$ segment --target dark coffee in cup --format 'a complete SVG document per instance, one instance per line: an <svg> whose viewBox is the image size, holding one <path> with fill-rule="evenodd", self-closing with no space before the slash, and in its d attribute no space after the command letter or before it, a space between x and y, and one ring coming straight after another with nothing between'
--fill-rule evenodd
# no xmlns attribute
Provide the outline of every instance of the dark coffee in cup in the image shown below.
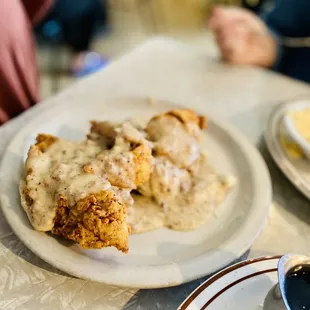
<svg viewBox="0 0 310 310"><path fill-rule="evenodd" d="M310 310L310 265L298 265L293 268L289 270L285 277L285 295L287 301L289 305L292 310Z"/></svg>

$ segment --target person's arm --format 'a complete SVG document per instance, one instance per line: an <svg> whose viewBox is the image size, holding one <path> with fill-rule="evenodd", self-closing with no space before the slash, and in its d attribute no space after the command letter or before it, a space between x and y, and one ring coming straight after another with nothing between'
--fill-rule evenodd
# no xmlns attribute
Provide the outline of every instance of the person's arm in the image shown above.
<svg viewBox="0 0 310 310"><path fill-rule="evenodd" d="M253 13L245 9L234 7L227 7L219 6L214 8L208 24L210 28L214 33L223 59L231 64L250 65L265 67L270 67L275 63L277 54L276 45L275 41L263 20Z"/></svg>
<svg viewBox="0 0 310 310"><path fill-rule="evenodd" d="M272 68L278 71L281 67L286 53L286 47L282 46L282 41L283 37L304 37L309 35L310 29L309 17L310 3L308 0L278 0L277 4L273 10L268 14L262 18L268 27L277 44L277 59Z"/></svg>
<svg viewBox="0 0 310 310"><path fill-rule="evenodd" d="M273 38L276 43L276 59L274 63L271 68L272 69L276 71L279 71L281 67L283 60L284 60L285 48L282 44L282 39L283 35L276 29L265 21L264 18L263 19L268 27L269 31L271 34Z"/></svg>
<svg viewBox="0 0 310 310"><path fill-rule="evenodd" d="M282 48L281 39L284 37L303 37L309 35L310 31L310 24L308 18L310 10L310 0L280 0L275 9L264 18L264 21L256 15L249 11L244 9L231 7L215 7L209 20L209 28L214 31L217 42L224 60L232 64L251 65L265 67L280 68L286 55L287 48Z"/></svg>
<svg viewBox="0 0 310 310"><path fill-rule="evenodd" d="M306 0L278 0L275 7L264 19L267 25L274 29L279 33L284 36L291 37L304 37L309 35L310 26L309 19L310 1Z"/></svg>
<svg viewBox="0 0 310 310"><path fill-rule="evenodd" d="M35 24L41 21L47 13L52 6L54 1L55 0L22 0L22 4L23 3L28 16L30 20L33 24Z"/></svg>

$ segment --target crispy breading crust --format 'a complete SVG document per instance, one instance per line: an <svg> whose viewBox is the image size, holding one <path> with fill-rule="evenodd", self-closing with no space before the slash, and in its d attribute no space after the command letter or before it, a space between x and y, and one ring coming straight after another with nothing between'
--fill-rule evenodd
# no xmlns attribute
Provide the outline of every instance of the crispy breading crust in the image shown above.
<svg viewBox="0 0 310 310"><path fill-rule="evenodd" d="M144 144L141 144L132 150L134 157L134 162L136 166L136 177L135 184L138 186L148 181L149 180L152 168L151 161L152 163L152 153L151 149Z"/></svg>
<svg viewBox="0 0 310 310"><path fill-rule="evenodd" d="M205 129L207 126L207 119L203 116L199 115L195 112L193 110L187 109L178 109L176 110L172 110L165 113L154 116L151 120L151 121L155 119L159 118L163 116L171 116L177 118L180 122L184 124L188 122L193 122L198 125L200 129Z"/></svg>
<svg viewBox="0 0 310 310"><path fill-rule="evenodd" d="M43 153L48 149L48 147L52 145L58 138L54 136L45 134L39 134L36 138L36 144L31 146L28 152L28 157L31 152L37 152L38 154ZM23 193L25 197L28 207L29 205L30 207L33 202L32 198L29 195L29 191L27 188L27 177L26 177L25 183L25 187L23 189ZM31 174L33 173L32 172L29 168L27 171L27 176Z"/></svg>
<svg viewBox="0 0 310 310"><path fill-rule="evenodd" d="M35 145L38 149L39 150L44 153L48 148L50 146L55 142L59 139L58 138L54 136L46 134L39 134L36 138L36 143Z"/></svg>
<svg viewBox="0 0 310 310"><path fill-rule="evenodd" d="M62 196L58 201L57 213L55 219L55 224L52 233L72 240L80 244L82 248L89 249L97 249L105 247L113 246L124 253L128 253L128 228L125 220L126 216L126 210L122 204L112 191L103 191L99 193L91 195L79 201L72 207L68 207L68 201Z"/></svg>

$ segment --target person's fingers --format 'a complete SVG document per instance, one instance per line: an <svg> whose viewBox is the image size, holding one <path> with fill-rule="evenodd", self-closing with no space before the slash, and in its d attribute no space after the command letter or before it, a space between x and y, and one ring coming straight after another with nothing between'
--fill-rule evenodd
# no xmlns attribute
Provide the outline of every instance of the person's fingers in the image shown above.
<svg viewBox="0 0 310 310"><path fill-rule="evenodd" d="M219 31L222 27L233 27L231 26L239 23L243 24L252 29L256 31L260 31L265 27L262 21L252 13L244 9L238 8L224 7L220 7L214 9L208 24L211 30L215 31Z"/></svg>
<svg viewBox="0 0 310 310"><path fill-rule="evenodd" d="M262 20L253 13L250 11L245 9L239 8L231 7L224 10L222 9L217 13L217 17L218 23L222 23L221 21L225 22L226 24L237 23L241 23L245 24L253 30L261 32L261 31L266 29L266 28Z"/></svg>
<svg viewBox="0 0 310 310"><path fill-rule="evenodd" d="M240 25L236 25L232 27L227 27L220 30L217 35L219 44L222 46L232 48L236 45L238 44L240 45L244 45L248 32L248 31L245 26Z"/></svg>
<svg viewBox="0 0 310 310"><path fill-rule="evenodd" d="M276 45L273 39L269 34L253 31L248 29L241 24L230 28L226 27L217 32L215 37L223 59L227 62L232 64L247 65L254 65L266 67L270 66L273 64L276 57Z"/></svg>
<svg viewBox="0 0 310 310"><path fill-rule="evenodd" d="M241 50L241 45L237 44L235 41L229 40L224 43L221 48L223 55L223 57L227 60L232 60L236 57L241 54L242 48Z"/></svg>
<svg viewBox="0 0 310 310"><path fill-rule="evenodd" d="M243 65L247 65L270 66L273 62L275 58L272 54L273 51L268 48L265 43L266 37L265 35L258 34L251 32L244 38L236 44L235 43L234 48L230 48L229 53L228 51L224 51L226 54L225 58L229 63ZM225 49L225 46L222 48Z"/></svg>
<svg viewBox="0 0 310 310"><path fill-rule="evenodd" d="M220 16L222 15L217 14L217 11L215 10L214 9L208 21L208 25L211 30L215 31L219 28L220 28L222 24L225 24L225 20Z"/></svg>
<svg viewBox="0 0 310 310"><path fill-rule="evenodd" d="M223 19L227 21L243 20L250 21L250 22L257 17L251 12L245 9L234 7L220 7L216 9L215 10L213 14L219 19Z"/></svg>
<svg viewBox="0 0 310 310"><path fill-rule="evenodd" d="M222 17L221 11L226 9L225 8L224 6L217 6L212 9L211 14L209 18L209 25L210 23L212 27L214 23L216 23L217 20L222 18L221 15Z"/></svg>
<svg viewBox="0 0 310 310"><path fill-rule="evenodd" d="M231 25L231 27L224 27L217 33L221 36L226 39L235 38L237 39L242 37L243 36L247 33L249 33L247 26L242 23L238 23L238 24Z"/></svg>
<svg viewBox="0 0 310 310"><path fill-rule="evenodd" d="M241 27L234 27L234 28L219 32L216 38L219 47L221 52L224 59L233 63L234 63L236 59L244 57L248 40L247 41L248 34L247 30Z"/></svg>
<svg viewBox="0 0 310 310"><path fill-rule="evenodd" d="M215 16L211 16L208 21L207 24L210 30L215 31L216 29L216 25L217 23L216 18Z"/></svg>
<svg viewBox="0 0 310 310"><path fill-rule="evenodd" d="M276 43L274 39L270 34L256 35L254 34L253 36L249 38L248 43L248 45L252 47L252 51L249 55L249 63L260 66L267 67L271 66L274 62L276 58L277 52Z"/></svg>
<svg viewBox="0 0 310 310"><path fill-rule="evenodd" d="M213 15L215 15L220 14L223 9L225 10L227 7L228 6L221 5L217 5L213 7L211 13Z"/></svg>
<svg viewBox="0 0 310 310"><path fill-rule="evenodd" d="M252 28L250 24L249 26L247 21L243 19L230 19L213 17L211 18L210 19L208 25L210 29L211 30L215 32L219 31L223 28L230 28L238 24L240 24L247 25L248 28Z"/></svg>
<svg viewBox="0 0 310 310"><path fill-rule="evenodd" d="M226 61L229 61L233 56L236 52L236 46L234 42L229 40L225 41L219 37L217 37L218 45L220 51L223 59Z"/></svg>

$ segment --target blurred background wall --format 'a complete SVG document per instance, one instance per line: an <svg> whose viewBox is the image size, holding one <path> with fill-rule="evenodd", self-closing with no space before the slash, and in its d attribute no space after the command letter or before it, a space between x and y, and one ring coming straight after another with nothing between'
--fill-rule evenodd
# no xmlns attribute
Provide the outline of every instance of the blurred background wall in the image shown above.
<svg viewBox="0 0 310 310"><path fill-rule="evenodd" d="M36 29L36 34L38 41L38 60L40 69L41 95L43 99L52 95L72 83L75 79L69 70L72 59L72 49L64 38L63 26L61 22L57 24L57 19L65 20L77 10L77 3L82 1L83 5L79 6L82 15L91 8L84 3L96 1L101 3L101 14L95 14L97 20L90 39L90 49L95 51L112 61L147 39L155 35L168 35L192 45L204 49L209 57L217 57L218 53L211 34L206 27L208 17L215 4L244 6L259 14L272 9L275 0L77 0L56 0L58 4L62 1L70 5L59 5L53 15L46 18ZM75 26L70 28L73 36L80 37L85 27ZM82 24L86 23L82 19ZM94 10L98 11L98 7Z"/></svg>

